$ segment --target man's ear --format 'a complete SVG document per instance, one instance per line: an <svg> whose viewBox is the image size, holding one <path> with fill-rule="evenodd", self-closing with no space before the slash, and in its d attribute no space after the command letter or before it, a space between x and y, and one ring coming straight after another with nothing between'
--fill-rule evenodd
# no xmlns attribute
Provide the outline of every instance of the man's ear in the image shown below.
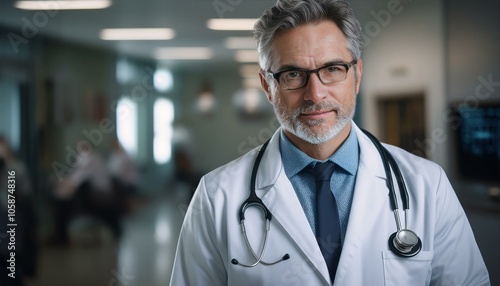
<svg viewBox="0 0 500 286"><path fill-rule="evenodd" d="M268 101L272 103L272 95L269 84L267 82L265 72L262 70L259 71L259 76L262 89L263 89L266 94Z"/></svg>
<svg viewBox="0 0 500 286"><path fill-rule="evenodd" d="M357 80L355 88L356 94L356 96L359 92L360 85L363 71L363 63L362 59L358 59L356 66L355 66L357 74Z"/></svg>

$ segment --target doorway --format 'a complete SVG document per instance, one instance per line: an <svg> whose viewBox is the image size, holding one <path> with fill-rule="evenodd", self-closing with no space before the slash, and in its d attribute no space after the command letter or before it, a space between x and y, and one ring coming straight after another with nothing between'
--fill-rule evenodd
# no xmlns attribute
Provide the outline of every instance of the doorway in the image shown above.
<svg viewBox="0 0 500 286"><path fill-rule="evenodd" d="M377 102L381 128L380 127L382 141L399 147L407 151L417 155L426 157L430 154L423 153L417 142L424 142L426 131L425 121L426 115L424 94L420 93L418 94L403 94L395 96L380 96Z"/></svg>

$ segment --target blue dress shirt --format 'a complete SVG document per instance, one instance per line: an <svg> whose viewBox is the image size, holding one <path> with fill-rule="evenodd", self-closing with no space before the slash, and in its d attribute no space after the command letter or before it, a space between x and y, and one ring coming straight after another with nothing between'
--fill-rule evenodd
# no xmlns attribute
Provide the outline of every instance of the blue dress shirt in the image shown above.
<svg viewBox="0 0 500 286"><path fill-rule="evenodd" d="M336 200L339 213L342 243L343 243L347 227L348 221L354 190L359 160L359 147L356 132L351 129L349 136L333 155L328 159L336 164L330 183L331 188ZM319 161L310 157L291 143L282 129L280 136L280 151L285 172L290 181L298 197L312 230L316 235L316 211L315 200L316 196L314 175L304 168L309 165L313 166Z"/></svg>

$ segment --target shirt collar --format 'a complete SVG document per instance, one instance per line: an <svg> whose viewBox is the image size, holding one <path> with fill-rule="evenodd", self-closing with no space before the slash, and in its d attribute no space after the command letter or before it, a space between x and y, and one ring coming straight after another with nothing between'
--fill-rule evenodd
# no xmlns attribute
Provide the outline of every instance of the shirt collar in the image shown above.
<svg viewBox="0 0 500 286"><path fill-rule="evenodd" d="M290 140L286 136L282 128L280 136L280 150L285 171L288 177L292 177L313 162L317 161L309 156L292 144ZM333 162L352 175L356 175L359 161L359 149L357 136L352 127L349 136L334 154L328 159Z"/></svg>
<svg viewBox="0 0 500 286"><path fill-rule="evenodd" d="M344 143L340 147L330 158L330 160L352 175L355 175L357 172L359 161L359 148L357 136L355 131L351 128L350 134Z"/></svg>

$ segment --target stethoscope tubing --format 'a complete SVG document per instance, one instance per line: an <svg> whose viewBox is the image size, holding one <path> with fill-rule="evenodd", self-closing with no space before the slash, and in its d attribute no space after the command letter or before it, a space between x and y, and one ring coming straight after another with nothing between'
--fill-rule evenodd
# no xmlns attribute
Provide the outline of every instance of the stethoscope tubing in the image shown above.
<svg viewBox="0 0 500 286"><path fill-rule="evenodd" d="M408 225L409 217L408 213L409 207L409 196L403 176L399 167L392 155L380 142L374 135L365 130L361 129L370 139L378 150L382 159L387 179L389 189L391 194L390 198L391 206L396 221L397 231L389 237L389 247L396 255L403 257L412 257L419 253L422 247L422 242L415 232L408 229ZM396 193L394 187L391 169L393 171L397 181L405 216L405 224L404 229L401 225Z"/></svg>
<svg viewBox="0 0 500 286"><path fill-rule="evenodd" d="M232 264L247 267L254 267L260 263L267 266L279 263L281 261L289 259L289 254L286 254L278 260L273 262L267 262L262 260L267 246L270 228L270 223L272 219L272 214L260 198L256 195L255 190L256 177L258 168L263 155L269 143L270 139L268 139L263 145L259 151L252 169L250 189L249 196L241 206L239 213L239 220L246 245L250 249L252 256L257 260L251 264L245 264L240 262L234 258L231 260ZM245 220L245 210L252 206L258 207L262 210L266 223L266 227L264 240L259 256L255 252L248 239L244 222Z"/></svg>
<svg viewBox="0 0 500 286"><path fill-rule="evenodd" d="M391 235L389 242L389 248L398 255L404 257L410 257L416 255L420 250L422 245L420 240L414 232L408 229L409 196L404 179L398 165L392 155L380 142L374 135L363 129L361 129L373 143L381 157L387 180L387 186L390 192L390 203L395 219L397 228L397 232ZM247 267L255 267L260 263L264 265L272 265L289 259L290 255L287 253L278 260L270 263L262 260L267 246L270 228L270 223L272 219L272 214L267 207L256 194L255 187L257 172L264 153L271 139L268 139L262 146L258 153L253 166L251 175L249 197L242 203L238 216L245 242L256 262L249 264L241 263L233 257L231 264ZM257 255L249 242L244 222L245 220L245 212L250 206L255 206L261 209L266 221L266 232L260 253ZM402 202L405 215L405 227L401 227L397 197L392 176L392 172L395 175ZM418 242L412 245L405 244L405 242L397 238L400 233L411 234Z"/></svg>

